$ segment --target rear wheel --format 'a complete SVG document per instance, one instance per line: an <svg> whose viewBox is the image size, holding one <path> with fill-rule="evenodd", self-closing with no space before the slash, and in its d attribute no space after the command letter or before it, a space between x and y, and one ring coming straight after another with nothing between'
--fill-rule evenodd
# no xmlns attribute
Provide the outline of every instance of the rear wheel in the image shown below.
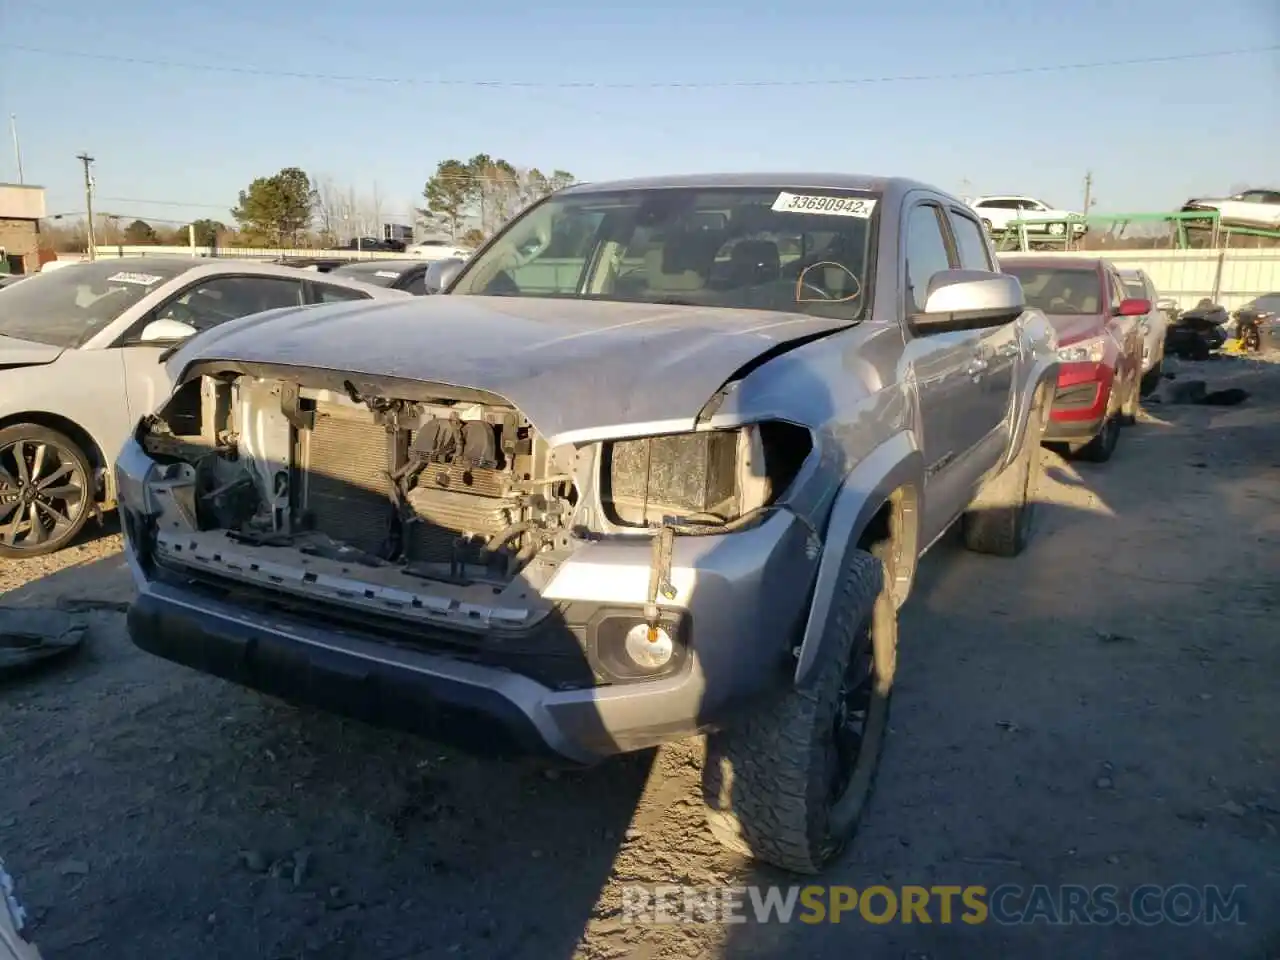
<svg viewBox="0 0 1280 960"><path fill-rule="evenodd" d="M897 648L897 613L890 586L893 582L891 550L885 550L883 560L859 550L849 560L823 638L830 655L811 690L790 689L771 704L742 718L741 725L708 737L703 788L709 826L719 841L729 849L795 873L817 874L841 852L855 831L872 792L886 730Z"/></svg>
<svg viewBox="0 0 1280 960"><path fill-rule="evenodd" d="M1036 506L1034 496L1040 472L1040 442L1043 432L1043 403L1038 397L1031 411L1021 447L1014 461L984 489L962 518L962 531L967 548L976 552L1005 557L1018 556L1030 542Z"/></svg>
<svg viewBox="0 0 1280 960"><path fill-rule="evenodd" d="M92 507L91 466L84 452L72 441L61 433L33 424L20 424L0 430L0 558L17 559L45 555L62 549L79 533L89 516Z"/></svg>

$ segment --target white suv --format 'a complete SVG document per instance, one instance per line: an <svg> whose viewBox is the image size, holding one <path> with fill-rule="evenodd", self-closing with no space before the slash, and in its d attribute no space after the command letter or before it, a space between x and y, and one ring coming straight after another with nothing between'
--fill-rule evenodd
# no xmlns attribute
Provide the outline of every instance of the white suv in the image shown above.
<svg viewBox="0 0 1280 960"><path fill-rule="evenodd" d="M1222 225L1268 230L1280 230L1280 189L1250 189L1225 198L1197 198L1189 200L1181 207L1182 213L1219 211ZM1187 226L1198 225L1193 222Z"/></svg>
<svg viewBox="0 0 1280 960"><path fill-rule="evenodd" d="M1005 232L1014 220L1055 221L1060 222L1039 222L1027 224L1027 232L1037 234L1047 233L1053 236L1063 236L1068 218L1079 218L1079 213L1056 208L1032 197L1005 195L980 197L970 202L970 206L979 214L989 234L997 234ZM1073 235L1078 236L1085 232L1085 224L1076 221L1073 225Z"/></svg>

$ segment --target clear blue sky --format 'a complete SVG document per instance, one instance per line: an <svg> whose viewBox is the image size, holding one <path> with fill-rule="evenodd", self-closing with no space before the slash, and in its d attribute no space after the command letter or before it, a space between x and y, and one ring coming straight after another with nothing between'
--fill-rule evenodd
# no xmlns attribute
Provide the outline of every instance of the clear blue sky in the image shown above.
<svg viewBox="0 0 1280 960"><path fill-rule="evenodd" d="M561 167L589 179L684 171L808 168L911 175L963 193L1023 192L1078 210L1085 170L1092 169L1099 211L1166 209L1190 196L1280 181L1280 51L1235 58L990 77L806 86L657 89L497 87L428 84L428 80L614 83L831 80L945 74L1137 58L1280 44L1280 4L1273 0L1080 0L1076 2L901 0L886 3L750 0L700 10L690 3L648 3L640 10L584 2L444 4L399 0L346 3L227 0L205 4L152 0L61 0L57 3L0 0L0 112L17 114L27 182L46 185L51 213L83 209L78 152L94 154L99 207L113 213L171 218L222 217L249 180L292 164L370 193L376 184L387 212L408 213L439 160L487 152L521 166ZM70 53L268 70L397 78L401 83L325 81L96 60ZM0 181L17 174L7 136L0 152ZM14 50L13 43L61 53Z"/></svg>

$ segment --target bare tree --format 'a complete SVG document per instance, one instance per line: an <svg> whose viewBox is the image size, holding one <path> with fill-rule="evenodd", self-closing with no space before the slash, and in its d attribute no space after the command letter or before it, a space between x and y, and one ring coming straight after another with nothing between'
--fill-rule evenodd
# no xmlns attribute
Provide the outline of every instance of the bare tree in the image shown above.
<svg viewBox="0 0 1280 960"><path fill-rule="evenodd" d="M320 242L325 245L332 245L337 243L342 224L342 215L345 202L342 191L331 176L323 175L317 179L314 194L314 211Z"/></svg>
<svg viewBox="0 0 1280 960"><path fill-rule="evenodd" d="M327 245L344 244L359 237L381 237L382 201L378 185L374 185L371 195L363 195L352 185L340 186L330 175L319 178L315 191L315 214L321 242Z"/></svg>

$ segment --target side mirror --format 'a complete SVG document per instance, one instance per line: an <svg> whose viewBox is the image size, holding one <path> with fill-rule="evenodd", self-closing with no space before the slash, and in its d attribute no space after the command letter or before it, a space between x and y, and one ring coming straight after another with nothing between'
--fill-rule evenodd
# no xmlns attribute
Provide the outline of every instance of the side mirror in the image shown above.
<svg viewBox="0 0 1280 960"><path fill-rule="evenodd" d="M188 338L197 332L196 328L184 322L167 318L150 321L142 330L138 338L140 342L157 343L170 343Z"/></svg>
<svg viewBox="0 0 1280 960"><path fill-rule="evenodd" d="M428 295L441 293L456 279L466 262L459 258L448 258L438 261L434 261L427 270L424 280L424 286Z"/></svg>
<svg viewBox="0 0 1280 960"><path fill-rule="evenodd" d="M998 326L1015 320L1025 311L1025 298L1020 282L1012 275L970 270L946 270L935 273L929 282L924 311L913 316L910 325L914 333L921 335Z"/></svg>
<svg viewBox="0 0 1280 960"><path fill-rule="evenodd" d="M1139 298L1130 298L1122 301L1119 305L1116 311L1116 316L1131 317L1144 316L1152 311L1152 304L1150 300Z"/></svg>

